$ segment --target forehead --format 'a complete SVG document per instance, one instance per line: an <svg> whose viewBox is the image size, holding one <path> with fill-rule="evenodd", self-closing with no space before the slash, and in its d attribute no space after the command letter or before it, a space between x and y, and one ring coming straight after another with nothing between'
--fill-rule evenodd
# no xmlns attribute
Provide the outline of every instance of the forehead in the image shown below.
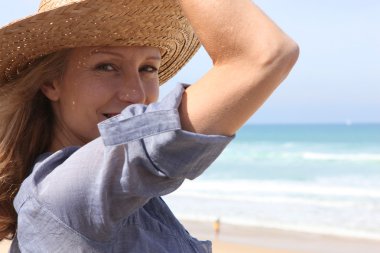
<svg viewBox="0 0 380 253"><path fill-rule="evenodd" d="M88 47L74 48L71 52L69 57L71 60L76 59L85 59L93 56L102 55L110 55L122 58L134 58L138 57L147 58L151 58L156 60L160 60L161 58L160 50L158 48L146 46L139 46L117 47L113 47L107 46L105 47Z"/></svg>

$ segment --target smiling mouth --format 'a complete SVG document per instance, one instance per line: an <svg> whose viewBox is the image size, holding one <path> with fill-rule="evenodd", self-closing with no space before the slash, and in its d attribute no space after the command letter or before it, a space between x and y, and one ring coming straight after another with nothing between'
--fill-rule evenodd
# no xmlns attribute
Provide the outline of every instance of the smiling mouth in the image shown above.
<svg viewBox="0 0 380 253"><path fill-rule="evenodd" d="M119 114L120 113L104 113L103 116L105 116L107 119L115 116Z"/></svg>

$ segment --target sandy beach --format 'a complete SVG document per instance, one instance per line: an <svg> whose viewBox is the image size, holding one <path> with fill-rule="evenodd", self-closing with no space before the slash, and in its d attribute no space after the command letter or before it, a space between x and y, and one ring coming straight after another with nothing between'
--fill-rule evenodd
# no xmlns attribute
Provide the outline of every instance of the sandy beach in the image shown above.
<svg viewBox="0 0 380 253"><path fill-rule="evenodd" d="M260 253L296 253L290 251L280 250L266 249L258 247L251 245L235 243L221 241L219 240L213 242L213 252L216 253L228 253L232 252L237 253L247 253L251 252ZM4 242L0 242L0 253L7 253L10 245L10 241L2 241Z"/></svg>
<svg viewBox="0 0 380 253"><path fill-rule="evenodd" d="M182 222L190 233L195 237L204 240L208 239L213 241L213 253L359 253L363 252L368 253L380 253L380 241L342 237L328 236L298 232L294 232L274 229L269 229L231 225L227 224L221 224L220 234L218 239L214 239L213 229L212 224L207 222L200 222L183 220Z"/></svg>
<svg viewBox="0 0 380 253"><path fill-rule="evenodd" d="M327 236L296 232L240 226L225 224L221 224L220 234L218 238L214 238L213 228L211 222L202 222L186 220L182 222L191 234L201 240L213 240L213 253L359 253L363 252L368 253L380 253L380 241L341 237ZM7 253L10 243L9 241L0 242L0 253Z"/></svg>

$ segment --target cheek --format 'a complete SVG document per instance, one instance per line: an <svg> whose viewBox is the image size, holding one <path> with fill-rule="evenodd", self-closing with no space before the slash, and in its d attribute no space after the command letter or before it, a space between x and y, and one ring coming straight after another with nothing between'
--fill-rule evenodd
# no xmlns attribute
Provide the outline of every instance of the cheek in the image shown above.
<svg viewBox="0 0 380 253"><path fill-rule="evenodd" d="M76 111L78 106L79 100L80 102L79 95L79 87L78 83L73 83L70 83L70 85L66 85L64 90L62 91L60 99L60 102L64 110L68 112L68 113L72 113Z"/></svg>
<svg viewBox="0 0 380 253"><path fill-rule="evenodd" d="M75 97L77 104L79 104L83 106L91 106L93 109L100 105L110 97L112 96L114 92L114 88L110 85L106 85L102 82L98 80L82 80L84 81L77 85L74 97Z"/></svg>
<svg viewBox="0 0 380 253"><path fill-rule="evenodd" d="M62 111L65 121L69 121L70 123L66 122L67 124L71 124L75 127L87 129L90 132L97 129L96 124L102 120L97 113L100 107L104 105L111 95L110 96L110 92L97 82L86 80L81 80L71 84L68 90L67 88L63 97L62 98Z"/></svg>
<svg viewBox="0 0 380 253"><path fill-rule="evenodd" d="M158 81L155 81L146 86L146 89L147 103L152 103L157 101L159 96L159 85Z"/></svg>

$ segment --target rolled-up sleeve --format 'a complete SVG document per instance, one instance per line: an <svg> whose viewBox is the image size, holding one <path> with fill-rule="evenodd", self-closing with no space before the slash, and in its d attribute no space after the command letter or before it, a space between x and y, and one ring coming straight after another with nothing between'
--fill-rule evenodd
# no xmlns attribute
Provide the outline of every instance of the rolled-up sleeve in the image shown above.
<svg viewBox="0 0 380 253"><path fill-rule="evenodd" d="M182 95L186 85L178 85L172 92L160 102L149 105L150 106L136 105L132 106L123 111L121 115L110 119L100 124L99 127L105 146L111 146L124 145L136 140L141 140L141 144L144 148L146 157L156 169L151 172L159 176L162 172L166 177L177 178L184 178L193 179L198 176L215 160L232 138L218 135L203 135L182 130L178 110Z"/></svg>
<svg viewBox="0 0 380 253"><path fill-rule="evenodd" d="M55 164L54 170L46 170L50 173L39 178L38 189L42 202L66 224L93 239L106 239L115 228L117 223L145 204L151 198L167 194L178 188L186 178L193 179L198 176L216 159L233 137L214 135L203 135L182 130L178 111L185 85L179 85L161 101L150 105L133 105L126 108L122 113L99 124L99 129L101 137L78 149L60 164ZM50 166L42 163L42 167ZM46 161L55 159L50 158Z"/></svg>

